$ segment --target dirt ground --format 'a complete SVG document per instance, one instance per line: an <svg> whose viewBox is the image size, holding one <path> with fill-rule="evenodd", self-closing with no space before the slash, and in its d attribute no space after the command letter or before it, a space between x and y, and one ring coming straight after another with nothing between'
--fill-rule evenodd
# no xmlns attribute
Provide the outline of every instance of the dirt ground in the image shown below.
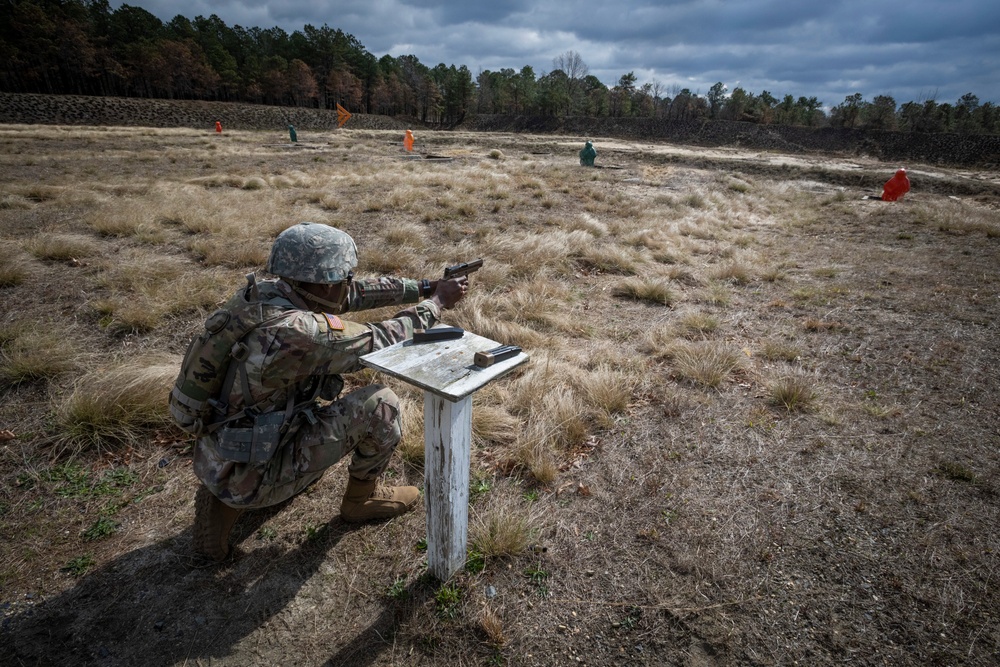
<svg viewBox="0 0 1000 667"><path fill-rule="evenodd" d="M438 240L491 257L483 238L497 230L546 229L582 214L584 189L629 215L694 199L669 224L684 242L672 281L678 298L669 306L616 297L622 274L582 265L560 278L574 301L551 303L577 319L579 334L563 330L545 354L604 355L637 377L627 409L591 426L583 444L563 453L555 480L545 483L494 462L503 445L474 451L472 519L510 501L538 527L529 549L456 575L451 603L426 571L423 508L388 523L352 526L337 516L346 474L341 466L284 506L245 514L235 528L238 556L220 567L200 561L190 552L194 490L189 440L167 427L149 432L142 444L79 455L75 461L94 478L111 470L129 471L112 503L117 530L101 540L83 536L111 502L92 491L71 495L69 469L53 443L51 401L71 388L75 376L0 385L0 428L16 436L0 444L0 665L685 665L995 665L1000 655L1000 409L1000 174L909 164L913 192L897 204L866 200L897 167L862 158L806 157L594 139L600 170L576 167L577 138L421 132L417 148L452 160L429 166L427 181L473 172L482 161L498 172L531 167L545 191L513 213L481 208L454 223L426 222ZM214 171L271 177L337 164L343 170L374 163L355 183L323 187L342 198L335 219L352 217L361 250L410 214L356 203L379 190L378 170L404 161L394 134L333 132L293 149L266 133L235 133L224 150L204 158L181 130L52 136L6 126L2 130L0 237L13 256L26 256L30 239L54 232L83 234L100 245L99 255L80 263L29 258L30 280L0 289L4 327L23 322L77 336L88 368L149 351L175 359L208 309L178 313L145 334L105 330L90 304L109 290L94 274L104 257L127 251L132 240L100 237L80 223L100 196L143 197L139 184L155 180L188 182ZM705 337L739 350L744 361L715 388L692 384L646 337L694 312L719 322ZM806 409L787 409L772 401L771 386L784 377L798 377L814 390ZM718 276L746 250L758 257L748 278ZM624 221L596 243L629 245ZM419 485L420 469L397 461L392 473ZM192 253L169 237L161 252L187 258ZM228 266L225 277L237 286L245 270ZM89 196L65 194L67 184Z"/></svg>

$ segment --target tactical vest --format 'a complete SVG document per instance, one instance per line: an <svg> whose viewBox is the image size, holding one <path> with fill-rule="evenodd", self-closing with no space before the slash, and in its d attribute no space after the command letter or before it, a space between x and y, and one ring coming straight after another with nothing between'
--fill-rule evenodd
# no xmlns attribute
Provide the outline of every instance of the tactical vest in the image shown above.
<svg viewBox="0 0 1000 667"><path fill-rule="evenodd" d="M169 397L169 407L172 418L181 429L193 435L200 436L211 433L227 422L243 416L257 406L248 406L244 412L227 418L228 408L227 401L237 372L246 380L245 363L249 350L243 339L268 319L284 312L260 300L254 275L249 273L247 287L239 291L222 307L208 317L202 333L191 341L185 354L179 375ZM251 399L246 389L246 400Z"/></svg>

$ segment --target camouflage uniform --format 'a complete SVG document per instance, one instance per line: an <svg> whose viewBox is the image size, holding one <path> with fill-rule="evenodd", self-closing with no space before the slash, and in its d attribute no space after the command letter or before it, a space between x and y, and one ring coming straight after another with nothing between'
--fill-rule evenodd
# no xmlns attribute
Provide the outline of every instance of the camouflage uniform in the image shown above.
<svg viewBox="0 0 1000 667"><path fill-rule="evenodd" d="M250 508L270 506L288 499L320 477L326 469L351 452L350 475L360 480L374 480L385 468L401 437L398 399L392 391L376 384L340 397L343 386L342 374L360 370L359 356L412 337L413 329L432 327L441 315L435 301L424 300L383 322L362 324L341 320L337 315L312 312L286 280L261 281L255 298L268 304L270 316L242 340L249 349L245 362L246 382L234 382L227 398L229 416L237 414L247 406L262 406L265 414L288 411L276 453L267 462L242 463L226 458L219 450L219 441L226 429L252 426L251 417L242 418L211 434L199 437L194 454L194 472L213 494L231 507ZM418 282L406 279L384 278L352 282L344 311L355 311L418 301Z"/></svg>

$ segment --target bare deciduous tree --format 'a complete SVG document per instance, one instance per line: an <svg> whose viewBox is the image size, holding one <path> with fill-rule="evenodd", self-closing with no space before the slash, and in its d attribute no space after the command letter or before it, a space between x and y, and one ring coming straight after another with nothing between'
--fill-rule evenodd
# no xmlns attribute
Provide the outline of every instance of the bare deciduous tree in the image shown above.
<svg viewBox="0 0 1000 667"><path fill-rule="evenodd" d="M582 100L582 82L590 72L580 53L570 50L553 59L554 68L562 71L566 76L568 88L567 92L568 96L569 106L566 111L567 115L572 114L574 109L580 108Z"/></svg>

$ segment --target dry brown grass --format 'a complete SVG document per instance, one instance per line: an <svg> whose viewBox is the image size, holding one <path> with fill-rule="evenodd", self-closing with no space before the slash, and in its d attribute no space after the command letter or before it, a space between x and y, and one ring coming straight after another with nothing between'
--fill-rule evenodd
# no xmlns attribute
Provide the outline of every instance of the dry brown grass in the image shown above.
<svg viewBox="0 0 1000 667"><path fill-rule="evenodd" d="M88 305L101 315L101 325L115 332L129 331L148 332L160 327L167 317L187 311L212 308L234 291L232 276L218 270L197 269L191 263L175 257L159 257L147 250L135 250L121 253L117 263L106 265L97 277L97 283L107 290L107 295L91 300Z"/></svg>
<svg viewBox="0 0 1000 667"><path fill-rule="evenodd" d="M5 193L0 195L0 210L16 209L23 210L30 209L32 206L32 201L20 194L9 194Z"/></svg>
<svg viewBox="0 0 1000 667"><path fill-rule="evenodd" d="M581 404L577 395L571 388L564 386L558 386L553 388L541 398L540 403L535 409L545 415L544 420L539 420L539 424L547 425L547 434L546 443L555 449L569 449L583 442L590 430L585 410ZM560 458L559 452L554 452L556 459Z"/></svg>
<svg viewBox="0 0 1000 667"><path fill-rule="evenodd" d="M530 507L525 507L522 501L515 496L506 495L502 498L494 500L481 510L478 505L470 508L469 540L471 547L489 559L521 555L530 545L542 526L540 519Z"/></svg>
<svg viewBox="0 0 1000 667"><path fill-rule="evenodd" d="M782 407L789 412L805 410L811 407L816 397L815 380L800 374L782 375L768 383L768 389L771 403Z"/></svg>
<svg viewBox="0 0 1000 667"><path fill-rule="evenodd" d="M497 647L501 647L506 643L507 639L505 634L503 621L497 613L488 607L484 607L480 615L479 621L479 625L491 644ZM502 159L501 155L494 159Z"/></svg>
<svg viewBox="0 0 1000 667"><path fill-rule="evenodd" d="M983 583L998 566L995 432L997 284L993 182L935 167L934 191L918 187L904 206L872 206L841 185L844 170L876 183L868 162L823 159L844 169L812 172L802 159L619 141L612 150L622 170L577 168L578 138L420 131L428 150L456 157L443 165L399 160L401 132L337 130L312 137L313 151L270 146L281 131L231 133L219 138L204 130L37 128L0 129L0 235L31 275L0 289L3 365L23 346L32 368L67 358L70 365L41 372L39 381L3 382L0 424L16 436L0 445L0 597L15 662L54 665L101 645L123 664L352 662L515 663L527 660L608 665L628 663L831 664L860 654L879 664L987 664L997 649L995 618L966 612L998 607L997 593ZM461 600L444 619L424 578L426 515L421 508L391 521L346 529L336 516L343 465L275 513L248 513L236 526L239 556L221 568L188 567L192 502L191 441L161 421L176 359L160 370L162 354L179 354L208 311L237 288L279 231L303 219L338 225L356 237L366 272L437 278L445 264L484 256L467 299L443 321L526 350L531 362L475 394L471 546L483 558L448 584ZM368 371L350 375L350 387L382 381L401 397L404 433L393 481L421 485L423 392ZM184 645L133 640L154 597L167 633L183 632ZM253 622L237 630L212 624L234 607L217 578L243 589L267 579L236 605ZM71 615L79 632L66 642L37 642ZM131 482L103 501L94 495L111 472ZM41 343L48 330L63 331L73 347L66 355ZM85 538L102 518L116 523L100 541ZM392 316L388 308L349 315L368 322ZM187 622L192 605L204 610L207 629ZM292 637L272 631L284 621L305 630Z"/></svg>
<svg viewBox="0 0 1000 667"><path fill-rule="evenodd" d="M573 255L574 259L585 269L615 274L636 274L644 263L640 254L630 248L604 244L594 244L579 248Z"/></svg>
<svg viewBox="0 0 1000 667"><path fill-rule="evenodd" d="M0 382L7 384L15 384L49 378L54 378L74 370L79 362L80 352L74 345L71 337L67 336L61 325L54 322L48 322L39 327L30 326L22 320L19 324L6 325L0 331Z"/></svg>
<svg viewBox="0 0 1000 667"><path fill-rule="evenodd" d="M723 283L716 281L710 281L702 293L701 299L704 303L716 306L725 306L729 305L732 299L732 295L730 289Z"/></svg>
<svg viewBox="0 0 1000 667"><path fill-rule="evenodd" d="M703 337L716 331L720 325L719 319L715 316L701 311L692 311L684 314L677 320L677 326L681 335L689 338L698 337Z"/></svg>
<svg viewBox="0 0 1000 667"><path fill-rule="evenodd" d="M587 373L577 376L580 388L590 404L603 415L614 415L624 412L632 399L634 391L638 383L637 378L627 370L621 370L615 366L603 364Z"/></svg>
<svg viewBox="0 0 1000 667"><path fill-rule="evenodd" d="M632 277L624 280L613 288L614 295L665 306L670 306L678 299L667 278L648 278Z"/></svg>
<svg viewBox="0 0 1000 667"><path fill-rule="evenodd" d="M513 449L513 459L514 469L522 472L539 484L548 485L555 481L558 474L558 462L557 455L551 442L552 435L559 426L543 418L537 418L523 424L522 430L517 433L517 440Z"/></svg>
<svg viewBox="0 0 1000 667"><path fill-rule="evenodd" d="M743 367L745 358L740 351L724 343L712 341L695 341L675 344L671 349L672 366L678 377L708 388L717 388L730 378L733 372Z"/></svg>
<svg viewBox="0 0 1000 667"><path fill-rule="evenodd" d="M760 354L763 358L774 361L781 361L792 362L796 361L801 357L802 351L799 346L791 342L775 339L767 339L761 344Z"/></svg>
<svg viewBox="0 0 1000 667"><path fill-rule="evenodd" d="M402 430L402 438L397 448L397 452L404 462L415 467L422 468L425 460L425 448L423 424L423 399L406 396L400 396L400 403Z"/></svg>
<svg viewBox="0 0 1000 667"><path fill-rule="evenodd" d="M0 288L16 286L26 281L29 277L31 272L26 261L18 257L9 259L7 262L0 263Z"/></svg>
<svg viewBox="0 0 1000 667"><path fill-rule="evenodd" d="M499 405L485 404L475 406L472 417L472 430L473 444L478 447L485 447L493 445L506 446L513 442L515 435L521 424L520 420L513 416L503 407Z"/></svg>
<svg viewBox="0 0 1000 667"><path fill-rule="evenodd" d="M547 345L546 338L543 334L522 324L495 315L489 305L490 295L480 292L471 295L454 311L446 315L445 320L450 323L465 328L489 339L519 346L526 349L536 349Z"/></svg>
<svg viewBox="0 0 1000 667"><path fill-rule="evenodd" d="M57 427L56 436L63 446L78 453L92 448L97 449L138 444L151 427L162 427L170 423L165 399L176 377L177 363L153 363L141 360L133 360L127 364L115 367L96 369L81 376L68 395L57 399L54 409Z"/></svg>
<svg viewBox="0 0 1000 667"><path fill-rule="evenodd" d="M120 238L135 237L146 242L155 243L165 242L166 237L160 225L162 199L130 196L102 201L85 216L84 222L100 236Z"/></svg>
<svg viewBox="0 0 1000 667"><path fill-rule="evenodd" d="M754 280L754 273L752 268L746 263L738 261L731 261L719 266L711 272L711 277L717 280L731 283L737 285L746 285Z"/></svg>
<svg viewBox="0 0 1000 667"><path fill-rule="evenodd" d="M97 254L99 249L97 243L91 238L76 234L42 234L23 242L23 248L38 259L60 261L66 261L89 257Z"/></svg>
<svg viewBox="0 0 1000 667"><path fill-rule="evenodd" d="M223 266L237 268L258 267L266 263L270 246L260 240L240 238L235 239L218 236L206 239L195 239L188 245L193 254L207 265L214 266Z"/></svg>

